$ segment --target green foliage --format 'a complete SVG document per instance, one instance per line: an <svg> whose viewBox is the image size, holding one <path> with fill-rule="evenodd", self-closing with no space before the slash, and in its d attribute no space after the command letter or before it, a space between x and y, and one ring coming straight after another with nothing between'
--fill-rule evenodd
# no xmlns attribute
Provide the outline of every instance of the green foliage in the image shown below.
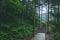
<svg viewBox="0 0 60 40"><path fill-rule="evenodd" d="M54 31L55 40L60 40L60 15L59 17L60 14L56 13L55 14L53 13L50 14L54 17L54 20L50 21L50 24L54 26L53 28L52 26L53 33Z"/></svg>
<svg viewBox="0 0 60 40"><path fill-rule="evenodd" d="M0 3L1 4L0 7L0 25L1 23L0 28L0 40L24 40L25 37L32 35L33 32L34 22L35 19L35 28L36 30L38 24L40 27L39 23L40 25L40 20L38 14L32 11L30 10L32 9L26 8L28 6L24 6L22 2L18 0L1 0ZM31 7L32 7L32 6L31 5Z"/></svg>
<svg viewBox="0 0 60 40"><path fill-rule="evenodd" d="M60 32L57 32L53 35L55 35L55 40L60 40Z"/></svg>

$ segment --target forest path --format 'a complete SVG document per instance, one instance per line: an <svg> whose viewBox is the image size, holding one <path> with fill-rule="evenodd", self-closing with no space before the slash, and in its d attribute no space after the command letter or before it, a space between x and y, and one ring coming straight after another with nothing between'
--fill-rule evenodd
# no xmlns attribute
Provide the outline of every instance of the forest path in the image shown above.
<svg viewBox="0 0 60 40"><path fill-rule="evenodd" d="M46 27L44 24L41 29L38 30L36 35L31 39L33 40L45 40L45 39Z"/></svg>

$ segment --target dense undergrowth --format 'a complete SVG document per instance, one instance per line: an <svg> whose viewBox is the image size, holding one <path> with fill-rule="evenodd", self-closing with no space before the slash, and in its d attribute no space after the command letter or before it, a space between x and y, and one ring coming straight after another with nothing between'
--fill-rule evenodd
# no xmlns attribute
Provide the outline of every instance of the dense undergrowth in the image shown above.
<svg viewBox="0 0 60 40"><path fill-rule="evenodd" d="M54 38L55 40L60 40L60 19L59 18L60 16L58 16L58 15L60 15L59 13L58 15L53 14L53 17L55 17L55 19L49 22L51 23L51 25L54 25L52 26L52 30L54 34ZM57 16L58 16L58 17Z"/></svg>
<svg viewBox="0 0 60 40"><path fill-rule="evenodd" d="M40 21L39 17L37 13L32 11L32 9L30 9L23 5L25 4L22 3L25 3L18 0L1 0L0 3L0 25L1 23L0 28L0 40L24 40L24 38L33 34L33 31L37 30L38 27L40 23ZM32 6L31 5L31 7L32 7ZM34 22L34 20L35 20L35 21ZM37 27L37 25L38 25L38 26ZM34 29L33 30L33 28L34 28Z"/></svg>

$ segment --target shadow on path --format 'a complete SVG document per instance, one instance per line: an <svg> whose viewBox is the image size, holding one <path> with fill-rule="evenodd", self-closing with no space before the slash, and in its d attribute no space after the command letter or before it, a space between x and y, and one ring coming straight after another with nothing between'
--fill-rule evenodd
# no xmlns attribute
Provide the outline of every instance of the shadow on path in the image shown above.
<svg viewBox="0 0 60 40"><path fill-rule="evenodd" d="M36 33L35 37L32 38L32 40L45 40L45 35L46 29L46 25L42 25L42 28L38 29L37 34Z"/></svg>

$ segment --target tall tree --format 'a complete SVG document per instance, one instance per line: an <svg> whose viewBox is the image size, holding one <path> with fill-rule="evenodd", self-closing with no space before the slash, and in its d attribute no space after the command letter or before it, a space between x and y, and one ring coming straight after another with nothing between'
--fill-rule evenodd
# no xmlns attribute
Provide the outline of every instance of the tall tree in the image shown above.
<svg viewBox="0 0 60 40"><path fill-rule="evenodd" d="M34 22L35 19L36 27L35 27L36 29L37 25L41 26L39 25L40 23L39 24L40 20L38 14L34 11L33 10L32 4L34 7L35 5L31 3L31 1L26 2L28 1L26 0L1 0L0 3L1 4L0 9L0 25L1 23L0 28L0 36L1 34L0 39L3 40L24 40L24 36L25 37L32 35L33 28ZM36 9L35 8L35 10L36 10Z"/></svg>

